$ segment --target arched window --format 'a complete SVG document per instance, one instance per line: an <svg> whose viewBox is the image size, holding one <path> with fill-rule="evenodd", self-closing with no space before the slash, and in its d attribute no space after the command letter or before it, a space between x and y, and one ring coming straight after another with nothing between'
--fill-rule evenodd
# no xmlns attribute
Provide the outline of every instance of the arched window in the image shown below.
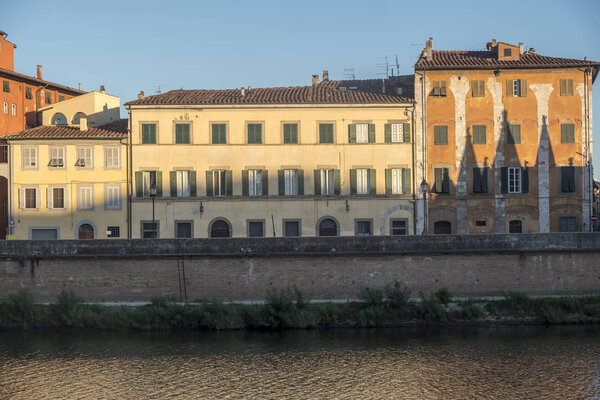
<svg viewBox="0 0 600 400"><path fill-rule="evenodd" d="M60 113L56 113L52 118L51 124L54 125L67 125L67 120L64 114Z"/></svg>
<svg viewBox="0 0 600 400"><path fill-rule="evenodd" d="M82 117L86 117L86 114L82 112L77 112L73 118L72 123L75 124L80 124L80 118Z"/></svg>
<svg viewBox="0 0 600 400"><path fill-rule="evenodd" d="M319 236L338 236L338 225L336 221L334 219L330 218L323 218L319 223L318 228L318 232Z"/></svg>
<svg viewBox="0 0 600 400"><path fill-rule="evenodd" d="M434 223L434 234L451 234L451 223L448 221L438 221Z"/></svg>
<svg viewBox="0 0 600 400"><path fill-rule="evenodd" d="M513 220L509 221L509 233L522 233L522 221L518 220Z"/></svg>
<svg viewBox="0 0 600 400"><path fill-rule="evenodd" d="M78 230L78 239L94 239L94 228L89 224L81 224Z"/></svg>
<svg viewBox="0 0 600 400"><path fill-rule="evenodd" d="M231 230L230 225L228 221L224 219L217 219L212 221L210 225L209 232L210 237L212 238L231 237Z"/></svg>

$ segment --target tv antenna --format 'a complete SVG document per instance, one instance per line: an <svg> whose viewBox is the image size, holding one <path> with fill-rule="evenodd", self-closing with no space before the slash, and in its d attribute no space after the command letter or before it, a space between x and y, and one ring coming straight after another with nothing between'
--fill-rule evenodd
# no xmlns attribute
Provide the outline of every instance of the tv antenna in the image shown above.
<svg viewBox="0 0 600 400"><path fill-rule="evenodd" d="M356 78L355 72L355 68L344 68L344 77L350 80L355 80Z"/></svg>
<svg viewBox="0 0 600 400"><path fill-rule="evenodd" d="M156 87L155 94L160 94L162 93L161 89L162 88L160 87L164 85L158 85Z"/></svg>
<svg viewBox="0 0 600 400"><path fill-rule="evenodd" d="M377 75L386 77L387 79L389 76L389 70L390 68L387 55L383 58L383 62L376 63L376 65L379 70L378 74Z"/></svg>

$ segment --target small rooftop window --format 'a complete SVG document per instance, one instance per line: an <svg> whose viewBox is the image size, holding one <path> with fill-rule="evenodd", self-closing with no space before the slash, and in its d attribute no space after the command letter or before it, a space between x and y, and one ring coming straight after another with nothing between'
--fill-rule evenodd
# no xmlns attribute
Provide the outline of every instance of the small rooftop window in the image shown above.
<svg viewBox="0 0 600 400"><path fill-rule="evenodd" d="M52 118L51 124L54 125L67 125L67 120L64 114L60 113L56 113Z"/></svg>
<svg viewBox="0 0 600 400"><path fill-rule="evenodd" d="M508 48L505 48L504 51L504 56L507 57L511 57L512 55L512 49Z"/></svg>

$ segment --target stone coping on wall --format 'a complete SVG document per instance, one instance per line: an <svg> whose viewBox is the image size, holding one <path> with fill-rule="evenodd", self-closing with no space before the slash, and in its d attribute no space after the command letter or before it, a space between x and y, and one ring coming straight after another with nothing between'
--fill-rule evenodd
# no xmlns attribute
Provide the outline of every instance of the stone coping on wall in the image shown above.
<svg viewBox="0 0 600 400"><path fill-rule="evenodd" d="M412 236L331 237L269 238L172 239L125 239L37 241L33 240L0 241L0 259L73 258L154 258L167 257L171 258L186 257L310 256L337 255L365 256L397 254L402 255L457 253L498 253L600 251L600 233L545 233L539 234L440 235Z"/></svg>

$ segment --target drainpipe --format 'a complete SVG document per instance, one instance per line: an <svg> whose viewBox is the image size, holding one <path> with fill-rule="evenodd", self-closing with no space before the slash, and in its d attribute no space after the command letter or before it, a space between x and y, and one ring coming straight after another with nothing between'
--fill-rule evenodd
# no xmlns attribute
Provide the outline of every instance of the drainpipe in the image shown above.
<svg viewBox="0 0 600 400"><path fill-rule="evenodd" d="M132 199L132 141L132 116L131 109L132 108L128 107L128 118L129 126L128 130L127 151L128 156L127 159L127 217L128 240L132 238L132 207L131 203Z"/></svg>

